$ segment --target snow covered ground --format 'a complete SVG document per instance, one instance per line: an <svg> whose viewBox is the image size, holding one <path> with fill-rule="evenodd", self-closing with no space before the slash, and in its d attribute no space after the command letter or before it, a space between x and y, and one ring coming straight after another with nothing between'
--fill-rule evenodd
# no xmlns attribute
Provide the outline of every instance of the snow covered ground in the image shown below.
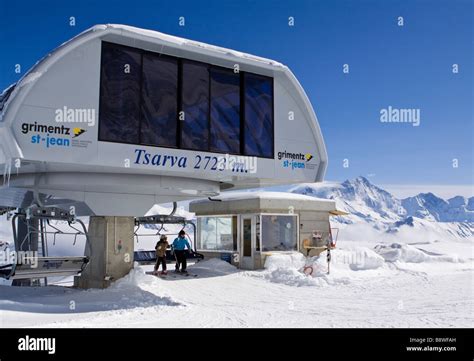
<svg viewBox="0 0 474 361"><path fill-rule="evenodd" d="M432 256L414 247L403 246L403 251L398 248L375 250L364 248L334 250L330 276L326 274L327 266L323 258L308 261L300 254L281 255L270 258L266 269L261 271L240 271L221 260L213 259L193 265L189 269L199 277L176 276L164 279L145 274L151 266L138 267L107 290L78 290L56 286L29 288L0 286L0 327L262 327L470 327L474 326L473 291L473 260L450 256ZM300 271L307 261L313 266L313 274L309 276Z"/></svg>

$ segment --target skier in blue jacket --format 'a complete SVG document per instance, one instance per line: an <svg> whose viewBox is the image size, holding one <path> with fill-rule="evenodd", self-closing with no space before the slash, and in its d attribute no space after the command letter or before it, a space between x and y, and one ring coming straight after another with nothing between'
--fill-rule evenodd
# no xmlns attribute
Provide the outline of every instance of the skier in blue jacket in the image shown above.
<svg viewBox="0 0 474 361"><path fill-rule="evenodd" d="M185 250L187 248L188 252L192 252L192 249L189 243L185 237L186 233L182 229L179 233L177 238L172 243L171 247L175 255L176 261L176 272L180 272L180 265L182 273L187 273L186 269L187 265Z"/></svg>

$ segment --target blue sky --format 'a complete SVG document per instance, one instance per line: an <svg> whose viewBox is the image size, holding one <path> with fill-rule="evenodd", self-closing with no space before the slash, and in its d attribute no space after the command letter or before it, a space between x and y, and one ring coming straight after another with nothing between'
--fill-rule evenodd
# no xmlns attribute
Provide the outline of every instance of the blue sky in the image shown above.
<svg viewBox="0 0 474 361"><path fill-rule="evenodd" d="M208 1L40 1L0 1L0 11L2 55L0 59L0 88L4 88L22 75L14 72L14 64L21 64L23 72L52 49L90 26L100 23L121 23L155 30L275 59L289 66L304 87L316 111L325 140L329 156L329 166L326 179L342 180L360 175L368 176L374 183L397 185L462 185L473 184L473 9L472 1L464 0L438 1L354 1L329 0L321 1L242 1L230 0ZM421 119L420 126L380 122L380 109L389 107L420 109ZM69 26L69 16L76 17L76 27ZM185 16L186 25L182 27L177 23L180 16ZM459 64L459 74L452 73L452 64ZM404 27L397 26L398 16L404 17ZM289 16L295 17L295 26L288 26ZM349 74L343 74L343 64L349 64ZM343 168L343 159L349 159L349 168ZM458 169L452 166L454 158L458 160Z"/></svg>

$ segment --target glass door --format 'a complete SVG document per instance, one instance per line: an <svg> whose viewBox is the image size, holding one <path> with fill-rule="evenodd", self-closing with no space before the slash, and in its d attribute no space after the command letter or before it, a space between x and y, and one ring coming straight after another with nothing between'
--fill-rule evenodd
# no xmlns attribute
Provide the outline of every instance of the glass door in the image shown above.
<svg viewBox="0 0 474 361"><path fill-rule="evenodd" d="M253 259L255 247L255 223L254 216L242 216L241 229L240 259L240 268L245 269L254 269L254 261Z"/></svg>

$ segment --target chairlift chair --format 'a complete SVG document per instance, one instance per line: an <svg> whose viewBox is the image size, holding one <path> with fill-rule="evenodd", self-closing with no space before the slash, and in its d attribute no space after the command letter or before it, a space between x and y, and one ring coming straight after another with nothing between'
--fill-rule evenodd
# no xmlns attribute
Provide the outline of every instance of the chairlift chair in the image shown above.
<svg viewBox="0 0 474 361"><path fill-rule="evenodd" d="M178 233L163 233L164 226L169 224L182 225L181 231L184 230L186 226L191 225L193 229L194 240L196 240L196 226L193 222L183 217L172 215L158 215L135 218L135 224L137 227L135 230L135 235L137 238L142 237L156 237L160 235L175 235ZM134 260L139 263L147 264L156 262L156 254L155 250L134 251ZM145 225L153 225L162 224L156 234L138 234L137 232L142 224ZM198 261L204 259L204 255L203 255L194 251L190 253L189 259L195 259ZM174 261L175 259L170 250L167 250L166 255L167 261ZM193 243L188 235L189 243ZM195 244L193 249L196 249Z"/></svg>
<svg viewBox="0 0 474 361"><path fill-rule="evenodd" d="M34 206L29 208L24 211L18 211L12 218L12 222L13 236L17 258L15 262L0 266L0 277L13 280L20 279L34 279L45 278L53 276L67 276L80 274L85 268L89 261L89 256L48 256L47 241L48 234L53 234L53 245L55 245L57 235L74 236L73 245L76 244L78 236L85 236L86 244L90 255L90 242L87 230L83 222L67 211L54 207L43 208ZM66 232L51 224L50 220L58 220L67 222L68 226L74 230L74 232ZM18 251L37 251L36 256L28 256L18 260ZM20 239L20 230L17 226L17 221L23 222L26 226L26 234ZM35 241L33 235L37 235L36 245L31 243ZM32 224L39 223L39 228ZM76 224L80 225L81 229L75 227ZM39 243L41 240L41 249L39 249ZM41 250L41 256L38 255Z"/></svg>

